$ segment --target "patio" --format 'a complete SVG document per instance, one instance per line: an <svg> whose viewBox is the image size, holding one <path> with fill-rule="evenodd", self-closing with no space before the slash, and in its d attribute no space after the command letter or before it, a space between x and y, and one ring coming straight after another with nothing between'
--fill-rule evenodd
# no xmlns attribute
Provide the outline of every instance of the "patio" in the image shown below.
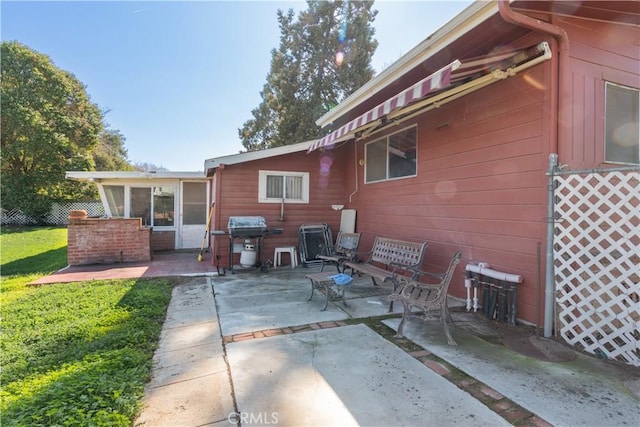
<svg viewBox="0 0 640 427"><path fill-rule="evenodd" d="M174 425L226 424L237 419L244 424L261 417L261 424L275 423L274 415L280 425L439 425L623 425L635 423L640 406L638 401L640 374L634 369L582 355L556 343L529 336L530 329L491 322L478 313L467 313L459 302L451 301L455 326L453 334L459 346L449 346L437 321L408 321L405 340L391 338L399 322L399 308L389 316L386 295L391 291L389 286L373 287L368 277L356 277L346 293L349 308L338 301L330 302L326 311L321 311L323 302L319 295L307 302L311 286L305 275L320 270L314 267L270 269L268 273L244 272L223 277L199 278L177 288L161 346L179 343L182 348L156 352L157 376L168 380L148 388L148 406L138 421L146 426L170 421ZM189 363L163 362L166 357L174 358L181 351ZM199 348L208 348L200 357L204 365L193 360ZM186 316L194 321L190 325L178 321ZM195 313L208 313L209 323Z"/></svg>
<svg viewBox="0 0 640 427"><path fill-rule="evenodd" d="M231 422L291 425L483 425L634 425L640 410L640 374L637 369L579 354L557 343L529 335L530 328L509 326L486 320L480 313L468 313L458 301L450 300L455 327L452 332L459 346L449 346L437 321L410 320L405 329L406 340L392 338L399 321L399 306L394 314L387 314L389 286L373 287L368 277L356 277L345 295L350 307L331 301L326 311L321 311L323 300L318 293L308 302L311 285L304 275L319 271L319 266L270 269L265 273L248 270L220 277L209 259L197 263L197 251L169 253L146 265L122 265L75 268L51 275L48 282L113 278L119 275L150 277L161 275L187 276L175 289L155 356L154 374L146 390L145 405L136 425L226 425Z"/></svg>

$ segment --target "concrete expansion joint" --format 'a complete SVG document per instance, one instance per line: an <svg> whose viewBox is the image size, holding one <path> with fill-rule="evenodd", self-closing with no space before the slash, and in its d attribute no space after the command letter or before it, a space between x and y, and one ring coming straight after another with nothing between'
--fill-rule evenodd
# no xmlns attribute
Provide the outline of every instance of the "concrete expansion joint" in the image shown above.
<svg viewBox="0 0 640 427"><path fill-rule="evenodd" d="M165 383L153 386L149 386L150 389L156 390L160 390L167 387L182 383L187 383L191 381L202 379L204 378L211 377L217 374L217 372L212 372L214 373L209 373L204 375L196 376L191 376L188 378L180 380L172 381L165 382Z"/></svg>
<svg viewBox="0 0 640 427"><path fill-rule="evenodd" d="M328 329L338 327L347 326L347 323L342 321L327 321L325 322L321 322L274 329L269 329L257 331L223 336L223 343L226 344L255 339L266 338L280 335L284 335L323 329Z"/></svg>

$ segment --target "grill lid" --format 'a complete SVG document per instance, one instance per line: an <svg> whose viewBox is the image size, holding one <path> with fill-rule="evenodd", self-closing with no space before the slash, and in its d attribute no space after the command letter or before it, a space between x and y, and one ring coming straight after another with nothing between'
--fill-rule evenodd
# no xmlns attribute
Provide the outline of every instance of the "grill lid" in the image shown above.
<svg viewBox="0 0 640 427"><path fill-rule="evenodd" d="M253 229L266 229L267 227L265 218L260 216L234 216L229 218L228 225L228 230Z"/></svg>

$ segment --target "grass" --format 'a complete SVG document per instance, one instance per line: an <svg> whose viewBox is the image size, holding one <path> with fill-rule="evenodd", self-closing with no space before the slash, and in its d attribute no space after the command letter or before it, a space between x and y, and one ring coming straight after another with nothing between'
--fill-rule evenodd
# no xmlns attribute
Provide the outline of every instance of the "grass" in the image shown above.
<svg viewBox="0 0 640 427"><path fill-rule="evenodd" d="M150 377L152 356L157 344L174 283L171 279L95 281L33 287L26 284L66 265L66 228L3 229L0 238L0 246L2 339L0 343L0 384L0 422L3 426L64 425L130 426L139 410L145 384Z"/></svg>

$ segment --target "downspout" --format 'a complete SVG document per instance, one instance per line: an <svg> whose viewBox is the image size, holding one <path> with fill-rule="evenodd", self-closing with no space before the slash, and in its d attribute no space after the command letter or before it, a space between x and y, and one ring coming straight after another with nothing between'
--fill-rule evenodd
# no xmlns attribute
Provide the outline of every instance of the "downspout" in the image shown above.
<svg viewBox="0 0 640 427"><path fill-rule="evenodd" d="M358 158L357 145L355 141L354 141L353 146L354 144L355 169L355 189L349 196L349 203L351 203L352 199L352 198L358 191L358 167L359 163Z"/></svg>
<svg viewBox="0 0 640 427"><path fill-rule="evenodd" d="M222 230L220 227L220 213L222 206L221 200L222 178L222 173L225 167L225 164L220 164L217 169L215 173L215 178L214 195L213 193L214 198L213 203L215 203L214 209L215 227L214 229L218 230Z"/></svg>
<svg viewBox="0 0 640 427"><path fill-rule="evenodd" d="M214 230L223 230L221 227L220 220L222 205L221 195L222 183L222 173L225 167L225 164L220 164L215 173L214 198L213 202L214 213L213 211L215 225ZM217 269L219 269L220 259L220 252L219 248L220 244L220 239L218 236L215 240L216 249L215 247L215 254L212 258L212 262L215 259ZM230 266L231 261L230 259L229 264Z"/></svg>
<svg viewBox="0 0 640 427"><path fill-rule="evenodd" d="M551 91L551 127L556 131L552 133L549 151L550 155L549 168L553 167L552 163L557 163L557 155L560 142L567 144L570 138L568 123L568 118L570 102L569 95L566 91L569 87L569 74L564 71L569 69L569 41L567 32L563 28L516 12L511 9L509 0L499 0L498 6L499 14L506 22L536 31L550 34L557 40L559 53L556 73L552 75L552 84L556 84L557 92ZM553 196L549 195L547 209L548 213L546 239L546 258L544 321L544 337L548 338L552 336L555 284L555 276L553 260L553 238L554 234L553 207ZM549 185L553 187L553 175L549 179ZM549 188L551 195L554 188Z"/></svg>

